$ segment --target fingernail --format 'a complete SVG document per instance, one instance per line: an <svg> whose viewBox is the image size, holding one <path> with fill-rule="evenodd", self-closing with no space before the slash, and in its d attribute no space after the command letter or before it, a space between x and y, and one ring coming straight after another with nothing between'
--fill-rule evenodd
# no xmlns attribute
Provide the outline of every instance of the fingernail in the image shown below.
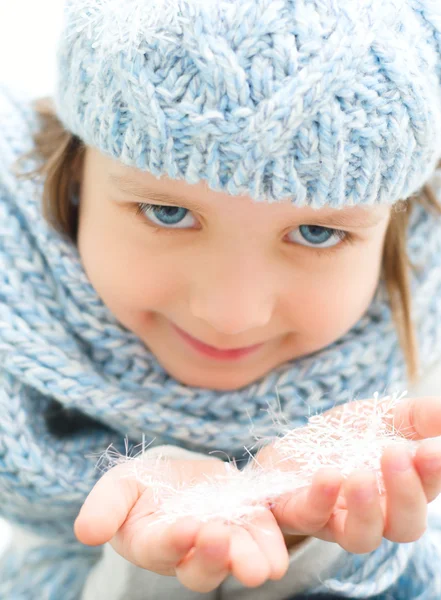
<svg viewBox="0 0 441 600"><path fill-rule="evenodd" d="M427 455L424 460L425 467L430 470L433 471L440 471L441 469L441 456L439 455Z"/></svg>
<svg viewBox="0 0 441 600"><path fill-rule="evenodd" d="M338 490L340 486L339 484L328 484L323 487L323 492L325 496L334 496Z"/></svg>
<svg viewBox="0 0 441 600"><path fill-rule="evenodd" d="M426 450L423 456L424 466L430 470L436 471L441 470L441 444L439 440L437 440L432 443L427 445L425 449Z"/></svg>
<svg viewBox="0 0 441 600"><path fill-rule="evenodd" d="M228 549L228 545L225 543L221 544L209 545L205 547L203 551L205 555L212 559L220 559L224 558Z"/></svg>
<svg viewBox="0 0 441 600"><path fill-rule="evenodd" d="M376 496L378 491L376 481L372 480L365 483L362 487L358 487L356 491L356 495L359 501L365 502L369 502L373 500Z"/></svg>
<svg viewBox="0 0 441 600"><path fill-rule="evenodd" d="M400 451L399 453L397 452L390 462L390 466L391 470L399 472L403 472L411 468L412 464L412 459L410 455L407 451Z"/></svg>

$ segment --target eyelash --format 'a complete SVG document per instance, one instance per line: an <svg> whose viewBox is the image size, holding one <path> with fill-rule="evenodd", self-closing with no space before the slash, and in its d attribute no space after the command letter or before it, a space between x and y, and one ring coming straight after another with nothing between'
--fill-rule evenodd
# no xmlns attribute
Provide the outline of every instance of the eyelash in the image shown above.
<svg viewBox="0 0 441 600"><path fill-rule="evenodd" d="M341 241L340 243L330 247L324 248L315 248L312 246L303 246L320 257L325 257L334 253L355 242L355 236L353 233L346 231L337 229L327 228L333 232ZM142 221L150 227L157 233L161 233L170 234L177 229L156 226L154 223L147 221L145 212L151 209L167 205L158 205L150 203L137 203L133 205L136 212L136 216L141 217Z"/></svg>

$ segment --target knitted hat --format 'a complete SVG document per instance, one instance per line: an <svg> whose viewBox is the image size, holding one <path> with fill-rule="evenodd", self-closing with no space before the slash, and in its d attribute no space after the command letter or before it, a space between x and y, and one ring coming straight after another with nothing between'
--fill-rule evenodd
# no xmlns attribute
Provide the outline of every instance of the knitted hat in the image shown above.
<svg viewBox="0 0 441 600"><path fill-rule="evenodd" d="M258 201L275 201L289 197L296 206L337 207L352 205L390 204L414 194L428 179L441 155L441 0L127 0L67 0L65 22L58 46L58 75L55 98L56 112L66 128L90 145L129 166L193 184L204 179L212 190L248 195Z"/></svg>

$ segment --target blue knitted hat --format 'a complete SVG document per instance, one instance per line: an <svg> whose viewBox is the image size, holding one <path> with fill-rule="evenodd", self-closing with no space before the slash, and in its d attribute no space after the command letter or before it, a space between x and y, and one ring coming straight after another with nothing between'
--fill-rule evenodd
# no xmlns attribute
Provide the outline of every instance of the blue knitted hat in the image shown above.
<svg viewBox="0 0 441 600"><path fill-rule="evenodd" d="M65 127L85 142L129 166L192 183L205 179L211 189L268 201L291 197L295 206L334 207L353 205L392 204L415 193L428 179L441 155L441 9L439 0L124 0L67 0L65 22L58 48L58 76L54 105Z"/></svg>

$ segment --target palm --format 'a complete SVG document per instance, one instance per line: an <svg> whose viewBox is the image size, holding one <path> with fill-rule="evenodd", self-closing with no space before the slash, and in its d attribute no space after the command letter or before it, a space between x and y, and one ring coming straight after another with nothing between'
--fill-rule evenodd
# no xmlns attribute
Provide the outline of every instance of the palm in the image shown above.
<svg viewBox="0 0 441 600"><path fill-rule="evenodd" d="M184 543L190 531L193 532L196 525L195 519L186 519L186 527L182 530L179 524L171 525L164 521L159 502L155 498L156 491L151 487L146 487L140 494L138 499L129 512L126 519L111 541L112 545L120 554L139 566L143 567L146 563L146 557L152 554L152 560L149 569L163 575L175 575L175 564L157 554L153 555L150 549L166 538L170 539L172 545L174 541ZM186 483L196 483L203 480L207 476L213 476L225 473L224 463L218 459L208 460L169 460L164 464L156 463L156 468L161 471L156 476L161 483L176 488ZM143 471L138 472L141 481L146 478L147 471L146 467L143 478ZM193 528L188 526L192 523Z"/></svg>
<svg viewBox="0 0 441 600"><path fill-rule="evenodd" d="M195 570L193 562L200 560L201 548L215 550L224 545L226 552L224 558L225 564L224 577L231 573L245 585L253 586L259 585L269 578L278 579L284 574L288 565L288 557L282 534L274 516L270 509L257 513L254 518L243 525L225 524L220 521L205 523L188 516L172 524L164 521L160 505L155 499L152 488L148 487L141 493L129 512L124 522L111 540L111 544L117 552L136 565L166 576L178 575L183 582L193 579L188 573ZM218 460L210 461L206 460L192 461L169 461L166 479L161 472L162 481L174 487L186 483L196 484L210 476L225 474L225 464Z"/></svg>

